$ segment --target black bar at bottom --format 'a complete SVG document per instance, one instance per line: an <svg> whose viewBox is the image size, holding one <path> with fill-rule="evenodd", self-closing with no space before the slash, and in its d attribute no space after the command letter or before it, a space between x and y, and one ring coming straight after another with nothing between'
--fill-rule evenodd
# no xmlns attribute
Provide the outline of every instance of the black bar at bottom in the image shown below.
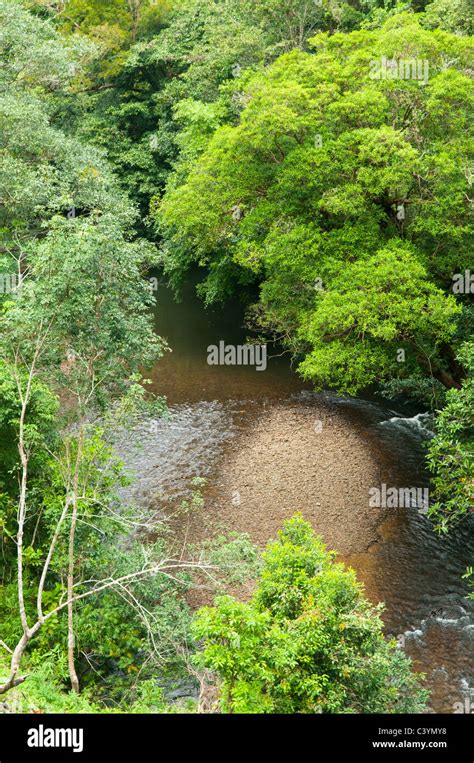
<svg viewBox="0 0 474 763"><path fill-rule="evenodd" d="M291 758L309 754L316 760L334 754L338 760L352 760L357 757L374 760L394 759L409 756L420 761L441 760L458 763L474 763L473 715L216 715L77 715L22 715L0 714L0 763L14 763L26 761L110 761L128 759L137 761L199 754L211 759L225 759L229 753L246 757L261 754L266 761L273 750L287 756L292 748Z"/></svg>

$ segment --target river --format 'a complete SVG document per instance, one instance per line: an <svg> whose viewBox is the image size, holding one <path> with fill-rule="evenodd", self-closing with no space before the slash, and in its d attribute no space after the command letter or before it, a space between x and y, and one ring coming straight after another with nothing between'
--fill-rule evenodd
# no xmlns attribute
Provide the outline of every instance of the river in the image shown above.
<svg viewBox="0 0 474 763"><path fill-rule="evenodd" d="M126 462L137 478L133 497L159 514L189 495L192 477L207 477L204 507L187 521L186 536L198 540L219 531L240 530L262 546L274 536L284 518L300 510L344 562L354 567L371 602L385 601L384 621L386 629L412 657L417 670L424 671L431 694L430 711L451 713L461 705L474 708L474 679L472 661L474 638L474 602L466 600L467 586L461 577L474 556L474 535L467 523L445 540L435 535L423 511L416 508L370 509L367 491L374 486L421 487L429 485L423 465L425 444L430 435L430 416L392 409L382 398L350 399L327 393L315 394L292 370L287 356L270 358L266 371L244 366L208 366L207 345L220 343L244 344L246 338L240 305L229 302L224 309L205 310L189 282L177 303L165 283L159 285L155 313L156 330L173 348L148 374L155 392L168 398L169 417L139 425L140 450L121 443Z"/></svg>

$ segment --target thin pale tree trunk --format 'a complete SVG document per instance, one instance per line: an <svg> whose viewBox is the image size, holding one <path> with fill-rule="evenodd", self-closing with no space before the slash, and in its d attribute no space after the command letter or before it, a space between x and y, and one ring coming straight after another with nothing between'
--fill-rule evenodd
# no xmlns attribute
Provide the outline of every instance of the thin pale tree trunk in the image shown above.
<svg viewBox="0 0 474 763"><path fill-rule="evenodd" d="M74 602L74 549L75 535L77 523L78 505L78 488L80 469L82 458L84 433L82 424L81 426L78 441L73 484L72 509L69 539L68 560L67 592L68 604L67 608L68 624L67 650L68 654L68 667L72 690L76 693L80 693L80 687L75 664Z"/></svg>

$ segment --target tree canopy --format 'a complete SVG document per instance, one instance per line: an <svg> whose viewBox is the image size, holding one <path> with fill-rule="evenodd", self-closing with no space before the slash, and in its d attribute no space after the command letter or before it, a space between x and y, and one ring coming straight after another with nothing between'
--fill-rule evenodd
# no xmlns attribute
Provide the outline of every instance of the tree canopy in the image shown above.
<svg viewBox="0 0 474 763"><path fill-rule="evenodd" d="M232 586L260 570L260 554L247 537L223 538L193 551L192 559L172 558L170 530L156 525L122 494L129 481L112 445L112 430L166 409L164 401L149 394L143 374L168 348L153 329L149 268L159 265L175 289L197 264L201 279L197 291L207 305L236 295L246 307L248 323L267 340L278 340L297 362L298 372L319 390L329 388L355 396L373 385L386 396L401 394L437 412L428 457L435 497L428 514L442 534L472 514L474 455L472 305L472 19L468 0L131 0L0 0L0 535L3 563L0 578L0 696L26 690L29 710L109 711L111 701L120 710L171 712L160 685L211 670L221 679L221 709L227 712L292 713L410 712L423 710L427 697L403 652L382 637L382 609L370 606L353 571L339 564L301 516L292 517L267 550L255 593L247 603L225 595L193 618L184 594L212 567L213 586ZM189 503L179 508L185 512L202 505L199 479Z"/></svg>
<svg viewBox="0 0 474 763"><path fill-rule="evenodd" d="M264 564L256 591L250 602L243 603L228 596L217 598L215 608L202 608L193 627L196 637L203 640L204 649L196 658L198 663L216 671L222 681L221 699L223 712L256 713L356 713L420 712L427 697L418 682L419 677L411 673L409 661L393 642L385 642L379 610L375 610L364 597L353 571L334 561L335 553L327 551L308 523L299 515L286 522L276 542L270 544L264 556Z"/></svg>
<svg viewBox="0 0 474 763"><path fill-rule="evenodd" d="M453 275L468 269L472 231L469 123L472 101L467 39L438 30L427 32L411 14L390 18L381 30L329 35L323 32L311 40L314 53L297 51L286 54L247 82L242 93L243 106L238 124L219 126L183 179L178 169L158 207L157 215L163 227L165 264L170 273L181 271L183 260L207 265L210 275L201 288L209 300L224 296L230 281L253 277L261 288L257 311L261 324L287 339L290 348L303 356L300 371L315 383L355 394L373 381L429 375L447 386L457 386L461 379L454 355L463 314L471 309L466 297L456 299L451 290ZM412 79L371 79L371 62L382 58L428 60L430 76L426 84ZM396 360L399 349L406 350L406 363Z"/></svg>

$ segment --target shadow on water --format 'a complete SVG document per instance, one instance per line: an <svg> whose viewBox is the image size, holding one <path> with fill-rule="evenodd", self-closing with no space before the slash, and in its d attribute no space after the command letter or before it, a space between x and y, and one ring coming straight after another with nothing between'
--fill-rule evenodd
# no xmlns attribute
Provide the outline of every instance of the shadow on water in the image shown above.
<svg viewBox="0 0 474 763"><path fill-rule="evenodd" d="M196 295L194 281L190 280L182 288L179 302L175 301L171 289L163 284L158 289L156 306L154 311L156 332L167 340L172 352L166 354L149 374L156 390L165 395L170 403L188 403L206 400L257 399L273 399L285 396L306 386L296 376L290 367L289 355L281 356L281 349L273 349L269 344L267 369L261 372L253 366L242 366L208 365L208 345L218 345L221 340L227 344L240 345L245 344L248 334L244 327L244 310L241 304L234 299L222 307L204 308L202 303Z"/></svg>
<svg viewBox="0 0 474 763"><path fill-rule="evenodd" d="M167 397L170 407L170 417L141 425L137 435L142 447L135 452L128 441L120 444L127 463L136 476L135 498L155 509L164 501L184 497L192 477L204 475L212 479L223 452L266 415L270 407L291 399L293 405L328 405L344 417L348 428L356 430L373 455L381 482L395 486L427 486L428 480L424 468L424 453L432 422L423 412L410 417L374 400L340 398L331 394L315 395L296 375L290 367L288 357L270 358L266 372L258 372L252 367L208 366L207 346L223 340L227 343L242 344L246 342L242 307L235 302L222 308L205 309L195 294L193 283L188 283L183 290L180 303L174 300L171 290L164 284L158 288L155 322L157 332L167 340L172 349L147 375L152 379L154 392ZM465 524L444 540L434 534L428 519L416 509L395 509L379 521L377 542L343 558L355 568L371 600L386 602L384 618L387 633L391 633L414 659L416 667L427 674L427 683L432 693L431 708L439 712L453 712L454 703L468 700L474 681L472 669L472 649L474 642L473 603L466 599L467 587L461 577L473 558L474 546L472 528ZM304 514L306 496L303 489L299 502ZM273 475L271 471L260 478L271 483ZM299 475L295 471L294 480L298 484Z"/></svg>

